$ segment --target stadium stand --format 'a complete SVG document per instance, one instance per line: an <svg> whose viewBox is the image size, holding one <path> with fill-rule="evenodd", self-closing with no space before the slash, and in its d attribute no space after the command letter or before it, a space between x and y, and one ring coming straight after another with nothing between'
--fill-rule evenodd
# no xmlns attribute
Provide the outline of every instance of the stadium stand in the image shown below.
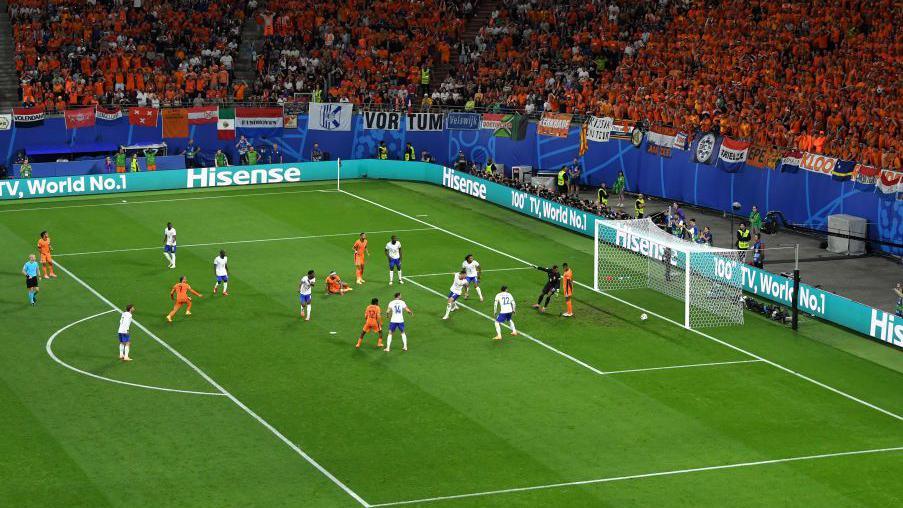
<svg viewBox="0 0 903 508"><path fill-rule="evenodd" d="M43 105L47 111L63 110L69 105L114 104L186 104L192 101L214 101L229 98L232 68L244 15L244 2L173 0L133 0L126 5L123 1L111 0L82 1L74 0L12 0L9 6L16 49L16 67L21 80L22 103Z"/></svg>

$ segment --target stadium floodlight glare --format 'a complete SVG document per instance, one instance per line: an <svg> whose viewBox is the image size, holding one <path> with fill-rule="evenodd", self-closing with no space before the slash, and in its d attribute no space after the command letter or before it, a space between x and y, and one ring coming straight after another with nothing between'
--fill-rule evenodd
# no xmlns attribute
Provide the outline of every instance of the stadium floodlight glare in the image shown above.
<svg viewBox="0 0 903 508"><path fill-rule="evenodd" d="M715 248L676 237L661 230L650 218L631 220L595 220L594 288L599 291L648 288L683 302L684 328L692 329L743 324L742 278L741 269L746 251Z"/></svg>

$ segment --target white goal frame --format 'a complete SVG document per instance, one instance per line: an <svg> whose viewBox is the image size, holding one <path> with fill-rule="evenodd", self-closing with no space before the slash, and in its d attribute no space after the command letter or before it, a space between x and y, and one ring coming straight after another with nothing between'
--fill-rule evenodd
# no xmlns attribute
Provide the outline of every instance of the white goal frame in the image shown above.
<svg viewBox="0 0 903 508"><path fill-rule="evenodd" d="M600 293L608 290L649 288L683 302L683 327L689 329L743 324L743 309L740 270L746 255L746 250L720 249L682 239L663 231L648 218L629 220L594 220L594 260L593 289ZM611 260L605 257L611 249L623 253L628 265L622 275L617 269L601 272L602 267L611 268ZM730 276L723 276L717 269L729 265L734 273Z"/></svg>

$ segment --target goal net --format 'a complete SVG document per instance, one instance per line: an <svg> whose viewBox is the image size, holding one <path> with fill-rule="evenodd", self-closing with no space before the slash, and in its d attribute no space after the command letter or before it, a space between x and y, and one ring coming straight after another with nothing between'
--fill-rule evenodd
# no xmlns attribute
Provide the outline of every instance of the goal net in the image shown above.
<svg viewBox="0 0 903 508"><path fill-rule="evenodd" d="M739 265L744 262L746 251L720 249L682 239L660 229L652 220L647 218L632 220L597 220L595 226L595 290L602 291L647 288L683 302L683 323L686 328L702 328L743 324L743 308L741 279L733 274L740 272Z"/></svg>

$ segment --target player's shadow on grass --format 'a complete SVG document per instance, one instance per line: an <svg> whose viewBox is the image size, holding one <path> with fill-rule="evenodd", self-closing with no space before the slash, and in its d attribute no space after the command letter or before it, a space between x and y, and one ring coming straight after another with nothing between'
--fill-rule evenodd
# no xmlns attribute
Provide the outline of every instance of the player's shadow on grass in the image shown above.
<svg viewBox="0 0 903 508"><path fill-rule="evenodd" d="M634 320L620 316L602 308L596 306L584 300L575 298L574 302L580 302L583 306L587 307L622 323L634 327L640 327ZM646 334L656 336L669 342L676 345L679 345L683 342L676 340L679 334L666 334L658 331L651 327L642 326L642 329ZM684 329L673 325L681 331Z"/></svg>

